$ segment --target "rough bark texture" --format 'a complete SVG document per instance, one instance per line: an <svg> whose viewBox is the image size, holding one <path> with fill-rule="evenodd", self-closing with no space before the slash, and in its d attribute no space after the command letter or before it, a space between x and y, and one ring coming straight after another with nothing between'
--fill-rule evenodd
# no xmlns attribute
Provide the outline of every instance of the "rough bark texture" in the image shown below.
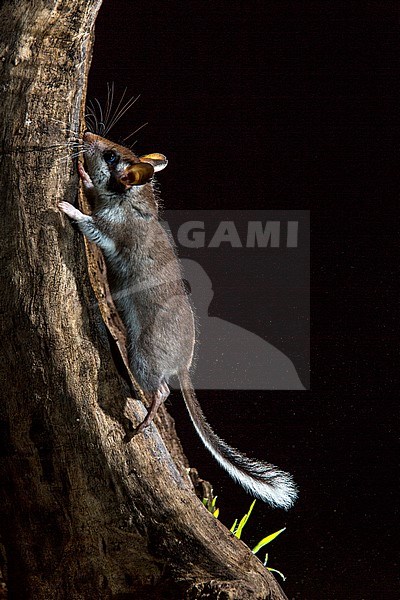
<svg viewBox="0 0 400 600"><path fill-rule="evenodd" d="M130 419L136 424L146 414L142 401L130 398L127 370L124 364L123 332L106 298L102 258L89 247L85 258L83 239L57 210L59 200L75 201L79 182L72 162L55 160L68 152L50 147L67 139L69 134L57 118L76 131L80 120L93 40L93 25L101 0L22 0L3 2L0 7L1 102L0 107L1 165L0 273L1 277L0 446L0 524L10 598L87 600L113 598L226 598L286 598L276 582L249 550L201 506L185 469L186 461L166 410L146 432L125 444ZM89 274L101 308L90 285ZM104 327L100 311L109 329Z"/></svg>

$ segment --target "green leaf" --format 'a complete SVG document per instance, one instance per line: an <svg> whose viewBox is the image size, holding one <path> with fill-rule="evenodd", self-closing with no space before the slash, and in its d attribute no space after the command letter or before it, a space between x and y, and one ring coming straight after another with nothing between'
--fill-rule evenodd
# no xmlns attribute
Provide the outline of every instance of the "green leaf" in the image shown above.
<svg viewBox="0 0 400 600"><path fill-rule="evenodd" d="M216 518L218 518L219 514L219 508L218 508L213 512L213 516Z"/></svg>
<svg viewBox="0 0 400 600"><path fill-rule="evenodd" d="M238 519L235 519L234 523L230 529L230 532L234 533L235 531L235 529L237 525Z"/></svg>
<svg viewBox="0 0 400 600"><path fill-rule="evenodd" d="M208 500L207 498L203 498L202 502L204 506L206 506L207 508Z"/></svg>
<svg viewBox="0 0 400 600"><path fill-rule="evenodd" d="M259 550L272 541L286 529L286 527L285 527L276 532L269 535L262 539L252 550L252 551L255 555Z"/></svg>
<svg viewBox="0 0 400 600"><path fill-rule="evenodd" d="M251 505L249 511L244 515L239 524L235 532L235 536L240 539L242 532L242 531L248 520L250 516L256 502L256 500L254 500Z"/></svg>
<svg viewBox="0 0 400 600"><path fill-rule="evenodd" d="M211 503L211 507L214 508L216 503L217 497L218 496L215 496L212 501Z"/></svg>
<svg viewBox="0 0 400 600"><path fill-rule="evenodd" d="M267 567L267 568L269 571L279 574L282 578L284 582L286 579L286 578L283 574L282 572L278 571L278 570L273 568Z"/></svg>

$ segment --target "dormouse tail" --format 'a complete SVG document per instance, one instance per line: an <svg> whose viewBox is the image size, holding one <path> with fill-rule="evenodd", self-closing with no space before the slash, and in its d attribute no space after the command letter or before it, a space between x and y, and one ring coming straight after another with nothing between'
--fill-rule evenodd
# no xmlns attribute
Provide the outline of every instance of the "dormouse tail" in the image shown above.
<svg viewBox="0 0 400 600"><path fill-rule="evenodd" d="M230 446L216 435L206 420L198 401L188 371L183 369L179 374L181 388L190 417L196 430L206 447L229 475L247 490L251 494L275 507L279 507L287 510L292 506L297 497L297 489L291 475L270 464L251 459Z"/></svg>

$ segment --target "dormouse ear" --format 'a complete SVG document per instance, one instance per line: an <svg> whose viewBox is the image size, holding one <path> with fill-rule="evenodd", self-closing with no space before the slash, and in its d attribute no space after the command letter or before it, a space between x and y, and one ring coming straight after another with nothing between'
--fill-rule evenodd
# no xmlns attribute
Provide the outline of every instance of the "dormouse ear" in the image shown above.
<svg viewBox="0 0 400 600"><path fill-rule="evenodd" d="M137 163L127 167L119 178L120 183L124 185L127 189L128 188L139 185L143 185L149 181L152 177L154 173L154 169L152 165L148 163Z"/></svg>
<svg viewBox="0 0 400 600"><path fill-rule="evenodd" d="M153 167L155 172L163 170L167 166L168 162L167 158L162 154L156 153L152 153L139 157L139 160L143 163L150 163Z"/></svg>

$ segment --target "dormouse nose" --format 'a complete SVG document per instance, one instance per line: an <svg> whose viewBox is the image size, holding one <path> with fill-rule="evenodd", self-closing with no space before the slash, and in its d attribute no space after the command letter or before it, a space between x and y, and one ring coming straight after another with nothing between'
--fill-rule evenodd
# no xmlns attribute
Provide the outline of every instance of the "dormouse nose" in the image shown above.
<svg viewBox="0 0 400 600"><path fill-rule="evenodd" d="M88 131L85 131L83 135L83 140L86 142L90 143L94 141L96 136L92 133Z"/></svg>

